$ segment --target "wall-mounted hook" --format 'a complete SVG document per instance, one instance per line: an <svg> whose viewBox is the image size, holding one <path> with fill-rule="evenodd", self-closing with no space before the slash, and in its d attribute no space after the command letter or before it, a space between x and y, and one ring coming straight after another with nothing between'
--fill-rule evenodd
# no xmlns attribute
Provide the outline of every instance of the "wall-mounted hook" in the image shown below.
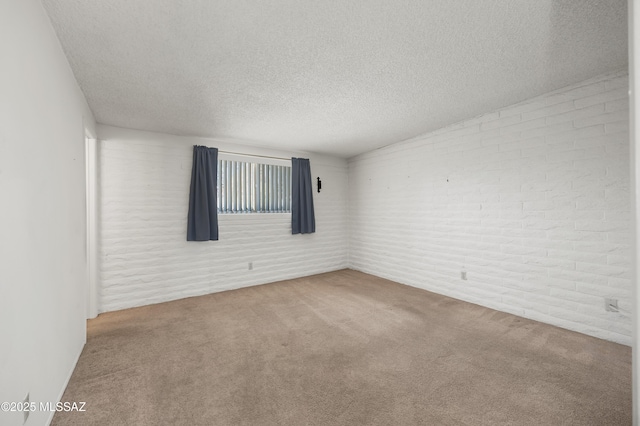
<svg viewBox="0 0 640 426"><path fill-rule="evenodd" d="M317 177L317 192L320 193L321 189L321 181L319 177Z"/></svg>

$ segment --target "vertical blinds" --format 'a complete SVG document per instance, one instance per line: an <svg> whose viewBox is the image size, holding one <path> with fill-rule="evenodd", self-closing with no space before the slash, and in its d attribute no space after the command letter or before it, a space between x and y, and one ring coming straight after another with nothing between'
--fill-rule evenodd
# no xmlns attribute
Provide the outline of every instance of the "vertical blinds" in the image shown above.
<svg viewBox="0 0 640 426"><path fill-rule="evenodd" d="M218 213L278 213L291 211L291 167L265 164L225 160L219 160L217 176L218 188Z"/></svg>

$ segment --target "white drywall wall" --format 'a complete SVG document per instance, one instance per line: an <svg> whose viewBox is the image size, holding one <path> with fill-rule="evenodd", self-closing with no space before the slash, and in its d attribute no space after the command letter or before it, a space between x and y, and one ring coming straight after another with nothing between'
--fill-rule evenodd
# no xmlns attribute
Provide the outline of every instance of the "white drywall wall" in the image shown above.
<svg viewBox="0 0 640 426"><path fill-rule="evenodd" d="M340 269L347 267L347 162L343 159L296 152L279 152L230 144L217 140L182 137L103 126L98 126L100 170L100 257L101 271L100 312L165 301ZM314 194L316 221L316 234L291 235L290 214L253 214L219 215L219 241L203 242L186 242L186 228L193 145L205 145L229 151L289 158L295 156L310 158L313 183L319 175L322 181L322 191ZM253 262L253 270L248 269L248 262Z"/></svg>
<svg viewBox="0 0 640 426"><path fill-rule="evenodd" d="M640 192L640 151L638 147L638 141L640 118L640 97L637 92L640 87L640 8L635 1L628 1L629 51L630 117L630 168L632 227L631 231L632 247L631 263L632 267L632 301L633 305L632 364L633 425L638 425L640 421L640 397L638 393L640 388L639 377L640 354L638 353L640 332L640 316L638 312L640 293L638 289L638 270L640 238L640 213L638 199Z"/></svg>
<svg viewBox="0 0 640 426"><path fill-rule="evenodd" d="M57 38L41 3L37 0L8 0L0 2L0 50L2 57L0 73L0 401L21 402L29 391L32 403L59 401L85 341L85 176L84 131L95 127L92 115L78 86ZM23 425L23 413L0 411L0 425ZM31 413L26 425L45 425L53 416L53 412L37 411Z"/></svg>
<svg viewBox="0 0 640 426"><path fill-rule="evenodd" d="M349 162L350 238L349 263L352 268L478 304L630 345L631 341L631 226L629 185L628 76L624 71L594 79L410 140L352 158ZM618 298L620 313L605 312L604 298ZM460 279L463 267L469 279Z"/></svg>

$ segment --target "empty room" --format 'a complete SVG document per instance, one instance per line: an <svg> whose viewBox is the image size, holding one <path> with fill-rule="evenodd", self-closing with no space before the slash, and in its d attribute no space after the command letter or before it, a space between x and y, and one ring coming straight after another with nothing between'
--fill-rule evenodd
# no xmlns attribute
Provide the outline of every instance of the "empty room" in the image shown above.
<svg viewBox="0 0 640 426"><path fill-rule="evenodd" d="M638 425L636 327L637 166L635 140L639 8L622 0L297 1L3 0L0 4L0 236L0 425Z"/></svg>

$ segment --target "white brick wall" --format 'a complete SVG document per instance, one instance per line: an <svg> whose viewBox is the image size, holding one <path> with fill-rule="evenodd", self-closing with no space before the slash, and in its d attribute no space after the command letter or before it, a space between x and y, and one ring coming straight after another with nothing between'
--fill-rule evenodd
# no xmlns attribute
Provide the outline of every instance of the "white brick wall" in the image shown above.
<svg viewBox="0 0 640 426"><path fill-rule="evenodd" d="M142 305L349 267L471 302L622 343L631 344L630 218L627 74L622 72L587 81L414 139L352 158L349 162L331 157L311 156L313 178L322 177L323 192L314 194L318 233L308 236L290 236L289 215L220 215L220 241L213 243L186 243L185 232L192 145L200 144L238 151L224 142L157 134L100 126L101 312ZM604 312L604 297L619 299L620 313ZM468 281L459 279L462 267L467 271ZM246 152L271 153L254 147ZM274 153L287 156L301 153Z"/></svg>
<svg viewBox="0 0 640 426"><path fill-rule="evenodd" d="M186 224L193 144L213 146L223 149L261 154L275 154L258 148L248 150L216 141L149 133L99 125L100 153L100 259L101 267L100 312L126 308L334 270L347 267L347 161L340 159L296 153L274 153L279 156L302 156L310 158L313 180L319 175L322 180L322 193L314 193L317 233L310 235L291 235L289 214L219 215L220 240L216 242L186 242ZM253 270L248 270L248 262L253 262Z"/></svg>
<svg viewBox="0 0 640 426"><path fill-rule="evenodd" d="M349 267L471 302L622 343L631 344L630 219L628 113L628 77L625 71L590 80L441 130L356 157L349 161ZM618 298L620 313L605 312L604 297ZM463 266L467 270L468 281L460 280Z"/></svg>

